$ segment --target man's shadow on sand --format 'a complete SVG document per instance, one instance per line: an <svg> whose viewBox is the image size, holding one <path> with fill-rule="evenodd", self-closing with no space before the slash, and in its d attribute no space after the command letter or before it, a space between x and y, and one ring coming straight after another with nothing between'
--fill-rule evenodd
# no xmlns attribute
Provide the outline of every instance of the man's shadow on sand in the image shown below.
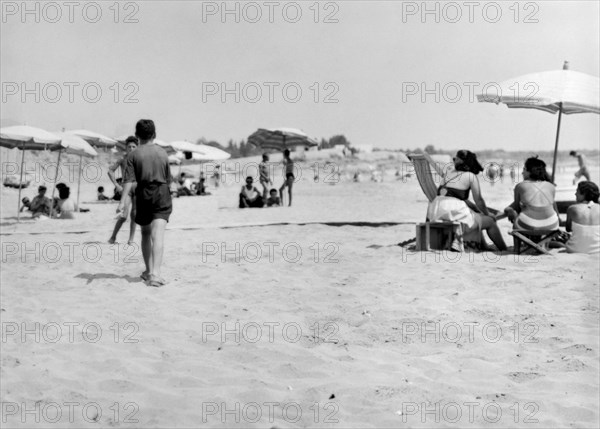
<svg viewBox="0 0 600 429"><path fill-rule="evenodd" d="M129 283L143 283L143 281L140 277L136 277L128 275L119 275L111 273L100 273L94 274L86 273L82 273L74 277L77 278L82 278L87 280L87 285L91 284L94 280L115 279L121 279L125 280Z"/></svg>

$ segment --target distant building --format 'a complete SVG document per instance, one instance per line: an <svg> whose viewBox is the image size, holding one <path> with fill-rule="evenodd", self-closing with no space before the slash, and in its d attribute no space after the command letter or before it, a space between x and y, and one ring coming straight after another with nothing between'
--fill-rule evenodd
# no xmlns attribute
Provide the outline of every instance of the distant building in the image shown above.
<svg viewBox="0 0 600 429"><path fill-rule="evenodd" d="M362 153L369 153L373 152L373 147L372 145L364 144L360 144L358 145L352 145L352 149L353 147L357 152Z"/></svg>

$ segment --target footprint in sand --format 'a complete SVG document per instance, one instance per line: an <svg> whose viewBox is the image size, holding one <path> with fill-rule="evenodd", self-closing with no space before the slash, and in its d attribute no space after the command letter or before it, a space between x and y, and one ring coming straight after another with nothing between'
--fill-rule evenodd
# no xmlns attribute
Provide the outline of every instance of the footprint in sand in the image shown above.
<svg viewBox="0 0 600 429"><path fill-rule="evenodd" d="M125 380L105 380L98 384L99 389L110 392L131 392L139 390L139 386L135 384Z"/></svg>
<svg viewBox="0 0 600 429"><path fill-rule="evenodd" d="M577 344L561 349L566 352L570 352L572 354L585 354L594 350L590 348L583 344Z"/></svg>
<svg viewBox="0 0 600 429"><path fill-rule="evenodd" d="M537 379L538 378L545 376L543 375L538 373L532 372L512 372L507 374L508 377L513 381L519 383L521 383Z"/></svg>

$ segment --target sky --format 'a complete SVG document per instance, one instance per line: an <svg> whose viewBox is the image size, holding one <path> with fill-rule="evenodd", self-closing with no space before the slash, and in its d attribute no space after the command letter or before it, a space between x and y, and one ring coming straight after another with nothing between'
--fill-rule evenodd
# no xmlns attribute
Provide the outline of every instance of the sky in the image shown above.
<svg viewBox="0 0 600 429"><path fill-rule="evenodd" d="M600 10L598 1L403 2L399 1L280 2L114 1L38 2L2 1L0 70L2 85L2 126L26 124L50 130L88 129L115 137L133 132L136 120L148 117L156 122L158 138L166 141L207 139L225 143L245 139L258 128L295 127L318 139L344 134L351 143L392 149L419 148L430 144L443 149L552 150L558 115L479 102L474 95L484 86L534 72L561 69L567 59L571 69L595 76L600 75ZM563 115L560 149L598 149L600 140L600 114Z"/></svg>

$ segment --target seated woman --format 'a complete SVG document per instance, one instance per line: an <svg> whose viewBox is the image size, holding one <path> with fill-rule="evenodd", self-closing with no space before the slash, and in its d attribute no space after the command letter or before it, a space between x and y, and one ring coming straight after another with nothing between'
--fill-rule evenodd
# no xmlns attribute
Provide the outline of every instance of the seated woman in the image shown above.
<svg viewBox="0 0 600 429"><path fill-rule="evenodd" d="M558 211L555 201L555 185L551 183L550 178L546 170L546 164L535 156L526 160L523 170L523 175L524 181L516 185L514 192L514 202L504 210L511 222L513 222L513 228L521 230L556 230L559 226L559 220Z"/></svg>
<svg viewBox="0 0 600 429"><path fill-rule="evenodd" d="M566 230L573 233L566 245L566 249L568 253L600 253L600 206L597 201L600 195L598 186L595 183L588 181L579 182L575 196L578 203L569 207L567 212Z"/></svg>
<svg viewBox="0 0 600 429"><path fill-rule="evenodd" d="M453 251L463 251L463 241L474 241L480 245L481 230L486 230L491 240L501 252L507 249L495 219L490 213L481 194L479 181L477 175L484 170L479 163L475 154L466 150L460 150L453 159L454 165L444 169L437 165L429 155L424 154L428 161L443 178L442 184L438 189L438 195L428 206L427 218L430 222L447 221L461 223L455 231L455 239L451 246ZM472 189L475 204L467 200Z"/></svg>
<svg viewBox="0 0 600 429"><path fill-rule="evenodd" d="M70 189L68 186L64 186L59 189L59 196L58 209L59 213L57 217L61 219L75 219L75 213L77 209L75 202L70 198Z"/></svg>

